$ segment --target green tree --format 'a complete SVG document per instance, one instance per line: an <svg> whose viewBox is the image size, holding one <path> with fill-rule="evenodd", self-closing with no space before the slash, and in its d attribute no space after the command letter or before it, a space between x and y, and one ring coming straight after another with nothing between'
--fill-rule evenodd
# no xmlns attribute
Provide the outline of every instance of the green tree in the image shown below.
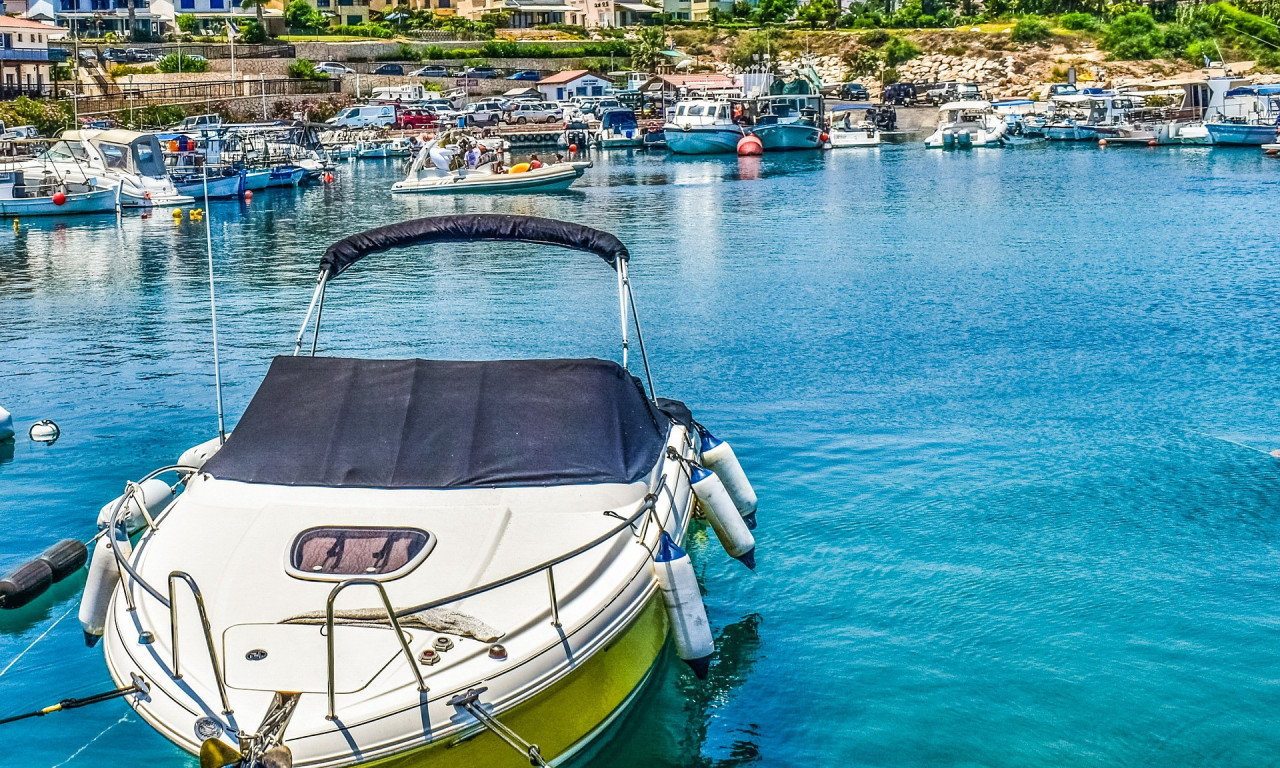
<svg viewBox="0 0 1280 768"><path fill-rule="evenodd" d="M736 0L732 6L732 16L736 19L746 19L751 16L753 9L750 3L743 0Z"/></svg>
<svg viewBox="0 0 1280 768"><path fill-rule="evenodd" d="M195 59L179 52L162 57L155 65L160 73L198 73L207 72L210 66L208 60Z"/></svg>
<svg viewBox="0 0 1280 768"><path fill-rule="evenodd" d="M821 26L830 27L834 25L840 14L840 8L836 0L810 0L805 5L800 6L796 14L797 19L813 28Z"/></svg>
<svg viewBox="0 0 1280 768"><path fill-rule="evenodd" d="M268 38L265 26L255 21L251 20L243 23L241 27L240 40L245 43L255 44L264 43Z"/></svg>
<svg viewBox="0 0 1280 768"><path fill-rule="evenodd" d="M760 0L757 10L759 18L762 23L781 23L787 21L796 10L796 0Z"/></svg>
<svg viewBox="0 0 1280 768"><path fill-rule="evenodd" d="M284 10L284 17L287 26L292 29L315 29L324 25L324 17L306 0L291 0Z"/></svg>
<svg viewBox="0 0 1280 768"><path fill-rule="evenodd" d="M176 24L181 31L190 34L194 34L199 28L199 20L192 14L180 14L176 16Z"/></svg>
<svg viewBox="0 0 1280 768"><path fill-rule="evenodd" d="M635 40L631 41L629 47L629 53L633 67L643 71L654 71L661 60L666 38L665 28L657 26L642 27L638 32Z"/></svg>
<svg viewBox="0 0 1280 768"><path fill-rule="evenodd" d="M266 27L264 13L264 8L270 0L242 0L241 5L241 10L253 8L255 12L255 18L257 25L261 28L264 41L266 37ZM248 40L248 32L242 30L246 42L253 42Z"/></svg>
<svg viewBox="0 0 1280 768"><path fill-rule="evenodd" d="M899 64L915 58L920 55L920 49L911 41L901 37L893 37L883 46L883 54L885 62L888 67L895 67Z"/></svg>

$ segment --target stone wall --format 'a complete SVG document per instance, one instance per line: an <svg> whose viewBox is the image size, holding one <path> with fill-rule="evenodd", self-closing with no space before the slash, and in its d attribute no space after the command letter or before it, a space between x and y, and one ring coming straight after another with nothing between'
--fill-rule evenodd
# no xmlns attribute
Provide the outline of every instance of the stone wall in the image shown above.
<svg viewBox="0 0 1280 768"><path fill-rule="evenodd" d="M336 61L347 62L353 59L373 61L380 55L390 54L398 49L400 43L392 41L360 41L356 42L302 42L294 43L297 56L315 61ZM484 41L443 41L441 42L417 42L409 43L413 48L424 49L433 46L448 50L463 49L479 49L484 45ZM584 41L540 41L540 44L548 45L554 48L567 48L580 47Z"/></svg>

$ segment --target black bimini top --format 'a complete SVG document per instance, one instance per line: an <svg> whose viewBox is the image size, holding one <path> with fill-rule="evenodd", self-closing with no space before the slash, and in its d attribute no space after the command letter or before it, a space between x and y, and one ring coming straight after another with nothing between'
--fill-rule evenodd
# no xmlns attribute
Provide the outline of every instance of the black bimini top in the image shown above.
<svg viewBox="0 0 1280 768"><path fill-rule="evenodd" d="M670 422L646 397L638 380L616 363L597 359L460 362L416 360L383 361L335 358L277 357L227 443L204 466L203 471L218 479L296 486L426 489L529 486L633 482L647 475L662 456Z"/></svg>

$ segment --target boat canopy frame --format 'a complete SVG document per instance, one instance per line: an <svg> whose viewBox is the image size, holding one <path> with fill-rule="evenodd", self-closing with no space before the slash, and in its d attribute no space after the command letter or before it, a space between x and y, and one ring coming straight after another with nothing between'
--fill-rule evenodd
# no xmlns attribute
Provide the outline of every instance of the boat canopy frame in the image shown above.
<svg viewBox="0 0 1280 768"><path fill-rule="evenodd" d="M366 256L390 250L424 244L470 242L514 242L556 246L596 254L617 273L621 332L621 366L628 370L630 341L628 314L634 325L647 384L649 399L656 402L657 398L628 272L630 252L615 235L586 226L543 217L501 214L471 214L419 218L364 231L347 237L330 246L321 257L319 275L305 316L295 341L293 356L300 355L305 335L314 313L315 318L309 356L316 356L327 284Z"/></svg>

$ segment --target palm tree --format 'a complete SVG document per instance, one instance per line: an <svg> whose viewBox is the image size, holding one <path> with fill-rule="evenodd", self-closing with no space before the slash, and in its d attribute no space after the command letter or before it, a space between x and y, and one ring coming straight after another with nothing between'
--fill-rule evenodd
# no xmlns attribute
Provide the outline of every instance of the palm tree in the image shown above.
<svg viewBox="0 0 1280 768"><path fill-rule="evenodd" d="M127 5L128 17L128 39L132 42L136 29L136 0L125 0Z"/></svg>
<svg viewBox="0 0 1280 768"><path fill-rule="evenodd" d="M256 21L265 33L266 27L264 17L264 8L269 0L241 0L240 8L243 9L251 7L255 10Z"/></svg>

